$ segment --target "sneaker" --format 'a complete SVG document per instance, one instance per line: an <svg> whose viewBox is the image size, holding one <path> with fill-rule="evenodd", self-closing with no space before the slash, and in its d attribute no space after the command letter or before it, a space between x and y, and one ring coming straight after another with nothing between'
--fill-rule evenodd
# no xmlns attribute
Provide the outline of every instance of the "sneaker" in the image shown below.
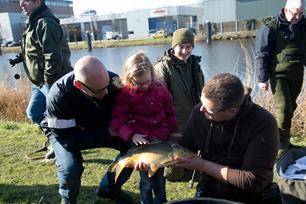
<svg viewBox="0 0 306 204"><path fill-rule="evenodd" d="M74 202L68 201L62 198L61 201L61 203L59 204L76 204L76 202Z"/></svg>
<svg viewBox="0 0 306 204"><path fill-rule="evenodd" d="M126 193L121 190L120 189L119 193L114 194L114 195L108 192L106 192L102 189L98 187L96 190L96 196L100 198L108 198L114 201L115 201L116 204L131 204L135 203L133 201L133 197Z"/></svg>
<svg viewBox="0 0 306 204"><path fill-rule="evenodd" d="M55 155L54 150L52 150L48 151L45 155L45 159L54 159L55 157Z"/></svg>
<svg viewBox="0 0 306 204"><path fill-rule="evenodd" d="M55 154L53 149L51 145L49 145L47 152L45 155L45 159L49 159L47 160L55 158Z"/></svg>

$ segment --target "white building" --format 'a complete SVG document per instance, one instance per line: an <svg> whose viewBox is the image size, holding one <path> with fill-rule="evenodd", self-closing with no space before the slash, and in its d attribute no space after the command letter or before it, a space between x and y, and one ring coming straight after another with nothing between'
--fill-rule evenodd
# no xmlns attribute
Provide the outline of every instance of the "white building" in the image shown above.
<svg viewBox="0 0 306 204"><path fill-rule="evenodd" d="M184 27L197 30L199 24L203 23L203 9L198 7L177 6L173 7L167 7L154 9L138 10L121 13L116 13L107 15L91 16L84 16L76 18L69 18L61 19L61 23L66 29L70 39L70 41L79 41L84 39L86 31L93 33L94 40L98 40L105 39L105 33L109 31L115 31L121 33L124 38L145 38L148 34L149 30L156 30L163 29L171 33L175 31L176 29Z"/></svg>
<svg viewBox="0 0 306 204"><path fill-rule="evenodd" d="M216 23L234 21L254 18L270 16L276 16L284 6L286 1L284 0L203 0L204 18L205 21L210 21Z"/></svg>

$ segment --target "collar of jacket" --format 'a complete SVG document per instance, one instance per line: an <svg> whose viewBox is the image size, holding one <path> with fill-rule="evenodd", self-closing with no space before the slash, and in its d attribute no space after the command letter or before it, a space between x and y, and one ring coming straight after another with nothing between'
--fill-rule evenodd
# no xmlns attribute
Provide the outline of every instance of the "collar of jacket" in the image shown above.
<svg viewBox="0 0 306 204"><path fill-rule="evenodd" d="M288 25L291 23L289 22L288 22L286 18L284 13L284 9L282 9L277 17L278 26L279 25L281 24Z"/></svg>
<svg viewBox="0 0 306 204"><path fill-rule="evenodd" d="M41 18L41 14L46 10L49 8L44 4L43 4L35 10L33 12L29 17L29 23L30 25L34 23L37 19Z"/></svg>
<svg viewBox="0 0 306 204"><path fill-rule="evenodd" d="M229 146L227 150L226 158L223 159L229 160L231 156L231 150L234 143L235 137L236 139L238 129L242 118L242 121L244 116L249 114L250 111L253 106L253 102L252 102L250 94L251 92L251 88L247 87L244 87L244 100L241 106L237 115L232 119L227 121L221 122L217 122L211 121L209 130L208 135L204 144L203 148L204 154L208 154L211 140L212 136L212 129L218 124L222 124L229 123L233 125L234 125L234 131L233 131L231 140Z"/></svg>

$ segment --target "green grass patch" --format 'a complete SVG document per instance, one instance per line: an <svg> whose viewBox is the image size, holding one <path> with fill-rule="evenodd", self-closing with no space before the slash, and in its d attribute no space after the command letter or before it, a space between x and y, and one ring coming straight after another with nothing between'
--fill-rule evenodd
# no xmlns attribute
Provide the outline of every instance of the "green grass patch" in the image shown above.
<svg viewBox="0 0 306 204"><path fill-rule="evenodd" d="M28 160L24 157L29 153L42 147L46 139L40 132L36 126L28 123L19 123L2 121L0 125L0 204L10 204L14 203L23 204L52 204L60 202L60 197L58 193L58 189L57 172L55 163L42 163L41 159L33 160ZM118 152L112 149L100 148L83 151L85 170L82 177L82 185L78 201L79 204L93 204L111 203L110 200L97 199L95 195L95 190L102 176L105 172L110 162L114 159ZM187 176L184 182L167 182L167 200L175 200L193 197L195 189L187 189L188 181L192 176ZM134 172L129 180L122 188L133 196L137 203L139 203L139 189L138 191L139 177L138 172ZM291 141L295 144L306 146L306 138L294 136Z"/></svg>
<svg viewBox="0 0 306 204"><path fill-rule="evenodd" d="M24 157L29 153L42 147L46 139L40 132L36 126L27 123L5 122L0 122L0 204L10 204L14 203L23 204L51 204L60 203L60 198L58 191L57 171L55 163L42 163L41 159L35 160L28 160ZM85 170L82 177L82 185L78 199L78 204L92 204L113 203L108 200L98 199L95 195L95 190L99 183L102 176L105 172L110 162L114 159L118 152L114 150L105 148L101 148L83 151ZM193 197L195 189L187 189L189 178L182 182L167 182L167 196L168 200L173 200ZM138 188L139 182L139 177L138 172L134 172L128 182L123 186L123 190L129 192L135 199L139 204L139 192Z"/></svg>

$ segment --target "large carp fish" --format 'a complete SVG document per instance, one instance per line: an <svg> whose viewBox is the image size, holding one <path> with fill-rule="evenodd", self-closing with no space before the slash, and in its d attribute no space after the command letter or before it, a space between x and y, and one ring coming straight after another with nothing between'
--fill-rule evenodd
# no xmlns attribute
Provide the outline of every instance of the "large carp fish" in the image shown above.
<svg viewBox="0 0 306 204"><path fill-rule="evenodd" d="M115 183L123 168L134 168L134 165L141 162L147 164L149 167L148 174L150 178L157 172L158 168L168 166L177 163L174 159L176 156L187 157L194 155L194 153L174 142L166 141L168 142L160 142L148 144L132 148L128 151L126 155L117 159L109 166L108 171L111 172L115 171Z"/></svg>

